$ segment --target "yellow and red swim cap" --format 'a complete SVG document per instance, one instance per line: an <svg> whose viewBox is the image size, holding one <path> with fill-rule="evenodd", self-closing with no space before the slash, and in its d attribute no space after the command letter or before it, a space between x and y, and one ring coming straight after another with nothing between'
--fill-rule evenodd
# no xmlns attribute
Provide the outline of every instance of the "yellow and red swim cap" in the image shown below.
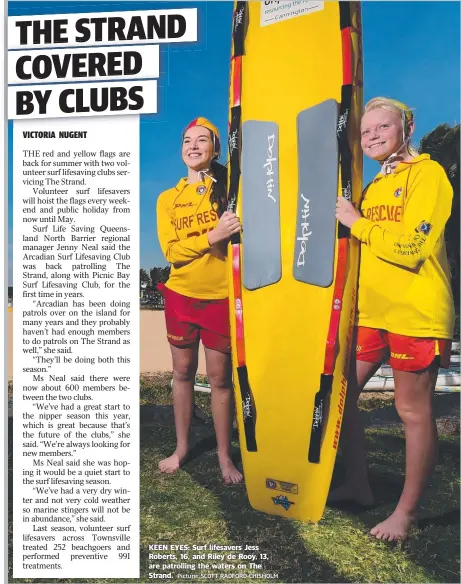
<svg viewBox="0 0 461 584"><path fill-rule="evenodd" d="M191 128L197 126L205 127L207 129L211 132L213 136L214 148L216 156L219 156L220 152L220 139L219 132L216 126L205 117L197 117L189 123L187 127L185 128L184 133Z"/></svg>
<svg viewBox="0 0 461 584"><path fill-rule="evenodd" d="M191 121L187 127L186 126L185 132L192 127L197 126L202 126L208 129L219 139L219 132L217 128L214 124L204 117L197 117L197 118Z"/></svg>

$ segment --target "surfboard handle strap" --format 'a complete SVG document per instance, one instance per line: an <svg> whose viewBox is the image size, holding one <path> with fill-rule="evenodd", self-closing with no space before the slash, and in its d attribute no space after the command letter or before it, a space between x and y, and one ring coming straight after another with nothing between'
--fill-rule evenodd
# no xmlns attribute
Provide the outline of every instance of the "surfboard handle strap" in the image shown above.
<svg viewBox="0 0 461 584"><path fill-rule="evenodd" d="M241 171L241 109L240 105L241 91L242 57L244 53L244 44L247 10L247 2L240 1L236 3L234 14L233 29L232 84L232 93L231 116L228 141L230 162L230 174L228 198L228 211L236 211ZM256 408L249 381L245 355L243 309L242 296L241 239L240 233L236 233L231 239L234 304L236 334L237 374L242 403L242 411L245 439L247 451L252 452L257 451L256 432Z"/></svg>
<svg viewBox="0 0 461 584"><path fill-rule="evenodd" d="M320 378L320 387L315 396L308 459L309 463L319 463L320 459L323 430L327 418L326 414L327 402L333 387L337 340L342 309L342 302L346 279L348 248L350 229L338 222L337 238L338 242L338 253L332 305L325 355L324 370ZM351 30L352 28L350 3L346 1L339 2L340 10L340 26L342 39L343 81L341 92L341 102L338 116L337 133L341 175L341 195L352 201L352 155L348 140L348 129L353 90L353 73L352 69L353 61Z"/></svg>
<svg viewBox="0 0 461 584"><path fill-rule="evenodd" d="M324 418L326 417L326 401L332 389L333 379L333 375L322 374L320 380L320 388L315 397L313 420L309 450L309 462L314 463L318 463L320 460L320 456L322 432Z"/></svg>

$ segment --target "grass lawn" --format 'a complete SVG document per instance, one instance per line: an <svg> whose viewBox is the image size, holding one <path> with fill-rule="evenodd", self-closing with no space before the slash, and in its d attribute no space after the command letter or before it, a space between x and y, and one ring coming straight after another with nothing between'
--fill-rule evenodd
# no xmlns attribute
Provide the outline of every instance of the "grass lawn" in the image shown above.
<svg viewBox="0 0 461 584"><path fill-rule="evenodd" d="M159 460L174 450L175 436L171 408L170 375L143 376L141 384L141 579L130 582L151 583L148 557L148 544L187 544L254 545L267 555L262 573L278 574L274 579L229 579L222 576L240 570L208 569L220 577L200 581L198 572L185 569L176 572L192 575L190 579L174 578L167 582L367 582L459 582L459 426L453 420L459 416L459 394L436 396L436 410L446 421L439 424L440 440L440 461L432 480L424 507L420 527L406 544L392 545L375 540L367 535L369 529L389 514L394 507L403 485L404 459L404 435L392 409L392 394L366 395L361 402L367 425L367 437L372 485L377 499L376 507L368 511L345 508L327 508L322 521L317 526L270 516L253 510L249 505L243 485L224 486L220 478L212 425L199 418L194 420L192 431L195 457L174 476L161 475L157 469ZM210 415L209 394L196 393L196 403L206 415ZM341 459L339 455L334 482L341 481ZM95 579L90 582L119 582L115 579ZM33 582L33 579L10 579L10 582ZM198 564L189 551L189 559L182 562ZM234 441L235 453L238 458L238 443ZM74 582L63 578L59 583ZM228 560L231 565L240 562ZM59 582L51 579L39 581Z"/></svg>

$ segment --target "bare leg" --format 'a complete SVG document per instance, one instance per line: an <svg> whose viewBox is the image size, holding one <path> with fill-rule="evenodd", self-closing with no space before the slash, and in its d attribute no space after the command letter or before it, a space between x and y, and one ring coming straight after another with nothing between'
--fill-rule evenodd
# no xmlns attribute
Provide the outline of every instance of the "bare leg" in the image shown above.
<svg viewBox="0 0 461 584"><path fill-rule="evenodd" d="M377 538L390 541L407 538L410 527L416 520L419 503L435 465L437 448L437 430L432 408L433 395L439 367L433 366L421 372L416 373L410 372L394 371L396 408L405 428L406 446L406 468L404 488L402 494L395 510L390 517L372 529L370 533Z"/></svg>
<svg viewBox="0 0 461 584"><path fill-rule="evenodd" d="M170 473L176 472L179 468L187 455L189 446L189 433L193 409L193 396L195 375L197 370L198 360L198 345L191 347L181 348L170 345L173 361L173 404L175 421L177 444L176 449L172 455L159 463L159 468L161 472Z"/></svg>
<svg viewBox="0 0 461 584"><path fill-rule="evenodd" d="M346 469L346 479L343 485L331 491L328 500L332 502L337 501L351 501L364 506L370 506L373 502L373 496L369 483L366 459L365 438L363 424L357 402L363 388L379 367L381 363L371 363L363 361L351 361L350 375L346 397L340 443Z"/></svg>
<svg viewBox="0 0 461 584"><path fill-rule="evenodd" d="M230 355L213 350L205 347L205 352L207 373L211 388L211 403L212 415L216 434L218 458L223 478L226 483L240 483L243 477L234 465L231 459L230 452L233 412L233 395L232 380L231 359Z"/></svg>

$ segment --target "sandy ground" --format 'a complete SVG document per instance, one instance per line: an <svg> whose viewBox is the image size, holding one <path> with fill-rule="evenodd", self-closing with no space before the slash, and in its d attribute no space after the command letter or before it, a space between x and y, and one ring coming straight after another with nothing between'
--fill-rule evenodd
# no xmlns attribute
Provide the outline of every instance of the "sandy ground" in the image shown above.
<svg viewBox="0 0 461 584"><path fill-rule="evenodd" d="M170 349L166 337L166 331L163 311L140 310L140 373L147 373L159 371L172 371L171 354ZM8 311L8 343L9 347L8 356L8 379L12 379L13 375L12 335L13 321L13 313ZM198 373L206 374L203 348L200 346Z"/></svg>

